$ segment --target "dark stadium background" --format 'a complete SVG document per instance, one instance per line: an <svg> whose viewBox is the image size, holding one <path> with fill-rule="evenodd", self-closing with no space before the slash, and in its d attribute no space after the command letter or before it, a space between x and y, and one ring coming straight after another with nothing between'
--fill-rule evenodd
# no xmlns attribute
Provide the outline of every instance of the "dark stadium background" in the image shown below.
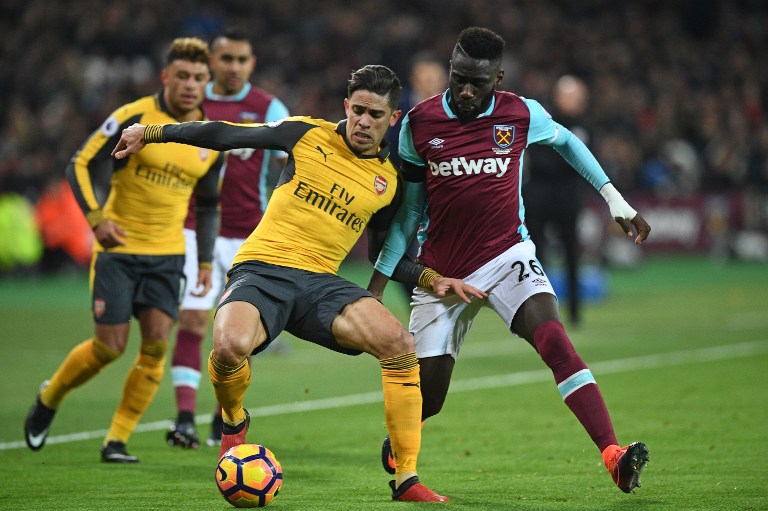
<svg viewBox="0 0 768 511"><path fill-rule="evenodd" d="M99 449L140 339L135 324L126 354L73 394L58 413L47 448L37 453L26 448L21 427L40 382L49 377L72 346L93 333L87 272L89 229L59 189L68 158L117 106L157 90L162 56L173 37L195 35L205 38L235 23L251 30L258 59L253 81L282 98L292 113L340 119L346 79L360 65L381 62L405 77L410 57L427 48L448 58L457 34L463 27L482 24L503 34L507 42L504 87L550 106L549 89L564 72L579 75L589 84L593 150L611 178L654 228L649 241L640 248L620 238L597 192L582 215L581 230L587 289L602 298L585 306L581 325L567 324L569 334L600 383L621 442L643 440L651 449L651 461L636 495L624 495L614 486L589 438L567 409L539 357L488 309L481 310L457 364L446 408L426 426L418 466L425 483L452 497L451 510L584 511L638 509L645 511L766 509L768 389L768 8L766 0L402 0L380 1L218 0L0 0L0 439L0 510L230 510L212 482L217 449L181 450L167 448L163 440L176 410L173 389L168 376L131 441L131 451L142 458L139 470L100 464ZM380 399L380 365L371 357L343 357L286 335L286 349L258 356L246 403L255 423L248 440L270 446L283 464L286 484L271 509L392 511L393 503L378 457L385 428ZM197 420L206 434L215 399L210 384L201 384ZM343 275L364 286L370 275L370 263L354 259L341 267ZM391 285L384 302L406 324L409 310L405 295ZM43 251L35 214L41 218L49 248ZM551 278L557 278L558 261L545 267Z"/></svg>
<svg viewBox="0 0 768 511"><path fill-rule="evenodd" d="M565 72L586 79L592 96L588 117L594 128L592 149L615 184L653 225L654 233L641 254L648 257L656 252L708 253L719 260L768 260L768 44L768 4L759 0L521 1L481 0L466 1L422 0L324 2L235 0L215 2L184 0L80 1L4 0L0 6L0 198L0 276L22 272L55 272L79 267L88 259L79 253L79 265L66 253L75 251L46 234L49 246L42 255L34 240L27 239L35 223L16 220L31 213L46 189L55 197L67 161L82 141L117 106L158 89L162 54L172 38L196 35L207 40L225 26L240 25L252 34L258 59L254 82L281 97L292 113L341 119L345 81L352 70L369 62L392 66L405 81L409 59L419 50L431 50L448 59L457 33L465 26L484 25L501 33L507 40L504 88L549 104L551 84ZM638 252L632 255L613 243L615 231L599 198L581 220L586 263L637 264ZM23 197L29 210L18 213L19 201ZM80 222L64 229L84 229Z"/></svg>

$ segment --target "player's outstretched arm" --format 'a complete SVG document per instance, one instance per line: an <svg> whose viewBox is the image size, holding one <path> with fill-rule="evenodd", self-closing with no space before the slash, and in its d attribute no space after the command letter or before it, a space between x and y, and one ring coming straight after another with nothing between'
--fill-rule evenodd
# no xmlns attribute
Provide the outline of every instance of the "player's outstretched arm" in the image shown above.
<svg viewBox="0 0 768 511"><path fill-rule="evenodd" d="M123 130L121 137L111 154L117 159L123 159L131 154L135 154L145 147L144 134L145 134L146 126L136 123Z"/></svg>

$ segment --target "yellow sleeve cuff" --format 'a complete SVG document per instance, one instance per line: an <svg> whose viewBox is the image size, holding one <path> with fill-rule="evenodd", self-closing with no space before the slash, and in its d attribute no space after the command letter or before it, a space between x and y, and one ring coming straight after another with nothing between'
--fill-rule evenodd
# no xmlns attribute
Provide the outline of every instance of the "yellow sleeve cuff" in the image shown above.
<svg viewBox="0 0 768 511"><path fill-rule="evenodd" d="M430 268L425 268L420 275L418 279L418 286L427 289L432 289L432 283L437 279L442 277L439 273L434 270Z"/></svg>
<svg viewBox="0 0 768 511"><path fill-rule="evenodd" d="M105 220L102 209L97 209L91 211L86 214L86 219L91 229L93 229Z"/></svg>
<svg viewBox="0 0 768 511"><path fill-rule="evenodd" d="M146 126L143 139L145 143L163 143L162 131L163 133L163 125L151 124Z"/></svg>

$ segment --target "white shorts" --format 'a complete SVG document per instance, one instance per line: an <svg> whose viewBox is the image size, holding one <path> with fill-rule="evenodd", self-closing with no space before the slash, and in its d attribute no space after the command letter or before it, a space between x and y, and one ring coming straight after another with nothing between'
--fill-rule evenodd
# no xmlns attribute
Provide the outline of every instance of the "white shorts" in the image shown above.
<svg viewBox="0 0 768 511"><path fill-rule="evenodd" d="M535 256L536 249L532 241L528 240L515 245L480 268L464 279L465 282L488 293L488 297L482 301L474 298L469 305L454 294L442 299L422 288L416 288L413 295L409 329L415 336L417 357L422 358L450 354L455 360L474 319L482 306L486 306L496 311L509 328L516 313L525 300L536 294L543 293L555 294L552 285Z"/></svg>
<svg viewBox="0 0 768 511"><path fill-rule="evenodd" d="M197 282L198 263L197 252L196 231L189 229L184 229L186 252L184 270L187 281L187 287L184 293L181 308L188 310L209 310L213 309L223 288L227 273L238 250L245 240L240 238L234 238L216 237L212 265L212 287L206 295L201 297L193 296L192 292L197 291L194 287Z"/></svg>

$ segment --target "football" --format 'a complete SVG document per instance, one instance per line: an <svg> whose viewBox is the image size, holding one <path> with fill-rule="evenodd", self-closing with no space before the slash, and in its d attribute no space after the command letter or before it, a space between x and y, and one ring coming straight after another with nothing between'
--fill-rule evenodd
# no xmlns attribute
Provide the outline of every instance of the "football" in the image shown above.
<svg viewBox="0 0 768 511"><path fill-rule="evenodd" d="M281 464L270 450L259 444L242 444L230 449L221 457L216 468L216 484L223 497L232 505L239 508L262 507L270 503L277 495L282 485L283 474Z"/></svg>

